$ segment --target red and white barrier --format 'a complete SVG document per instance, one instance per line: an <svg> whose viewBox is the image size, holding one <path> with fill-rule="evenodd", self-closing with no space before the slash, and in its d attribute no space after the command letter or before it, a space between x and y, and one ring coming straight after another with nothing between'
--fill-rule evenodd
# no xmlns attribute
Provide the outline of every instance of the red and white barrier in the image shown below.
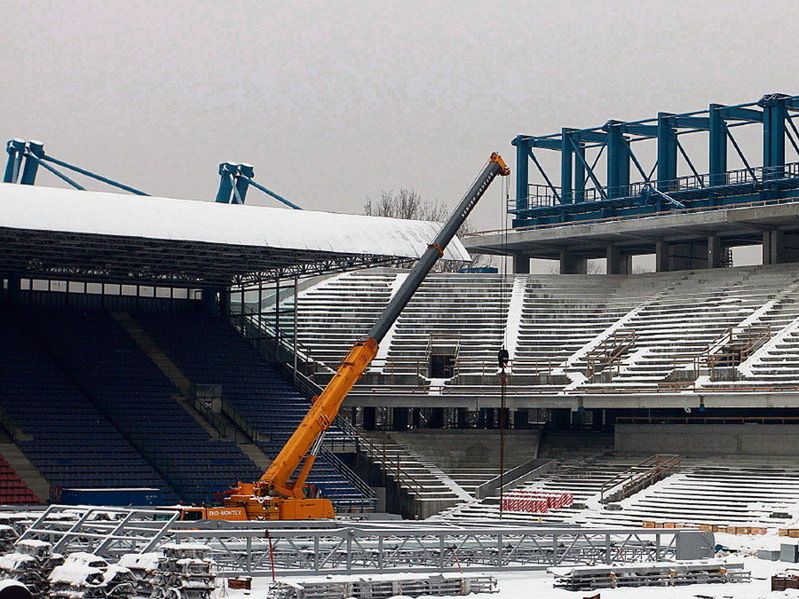
<svg viewBox="0 0 799 599"><path fill-rule="evenodd" d="M502 503L502 511L506 511L541 514L547 513L549 509L557 509L570 506L573 502L573 497L571 493L546 493L539 491L513 491L503 496Z"/></svg>

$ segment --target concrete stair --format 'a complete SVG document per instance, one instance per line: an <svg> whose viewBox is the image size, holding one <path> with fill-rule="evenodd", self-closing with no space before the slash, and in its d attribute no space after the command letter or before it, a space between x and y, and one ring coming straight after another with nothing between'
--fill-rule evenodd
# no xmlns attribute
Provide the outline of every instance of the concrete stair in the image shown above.
<svg viewBox="0 0 799 599"><path fill-rule="evenodd" d="M455 505L471 500L470 494L452 478L434 463L394 440L387 433L358 431L361 438L360 448L374 468L378 470L386 482L392 481L400 490L396 495L402 507L397 508L408 517L427 518Z"/></svg>
<svg viewBox="0 0 799 599"><path fill-rule="evenodd" d="M112 314L114 318L124 329L141 350L145 352L166 378L180 390L180 394L172 394L172 399L181 405L209 435L213 439L226 439L235 441L239 448L259 469L264 470L271 464L270 458L255 444L242 440L244 435L233 434L225 435L208 420L201 412L197 410L189 399L192 387L190 380L131 315L127 313L121 312ZM218 414L224 430L233 432L237 427L233 422L223 414Z"/></svg>

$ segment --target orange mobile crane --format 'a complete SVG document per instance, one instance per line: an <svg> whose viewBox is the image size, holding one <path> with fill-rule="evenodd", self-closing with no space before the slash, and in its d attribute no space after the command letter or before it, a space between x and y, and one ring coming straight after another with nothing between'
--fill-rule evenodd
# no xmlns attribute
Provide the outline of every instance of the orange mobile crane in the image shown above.
<svg viewBox="0 0 799 599"><path fill-rule="evenodd" d="M439 258L443 256L445 248L497 175L507 176L511 172L499 154L494 153L437 236L413 268L404 282L365 337L355 344L321 394L313 398L311 407L303 419L259 481L251 483L240 482L225 499L224 506L232 513L240 514L235 519L240 519L245 515L248 520L291 520L326 519L335 517L335 512L330 499L318 497L315 487L305 483L313 466L325 433L336 417L348 393L365 372L378 350L379 344ZM293 480L292 475L300 468Z"/></svg>

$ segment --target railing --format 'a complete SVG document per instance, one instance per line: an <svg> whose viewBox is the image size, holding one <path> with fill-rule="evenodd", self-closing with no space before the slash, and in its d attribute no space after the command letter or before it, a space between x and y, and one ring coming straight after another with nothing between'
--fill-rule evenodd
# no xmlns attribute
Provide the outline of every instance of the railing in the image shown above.
<svg viewBox="0 0 799 599"><path fill-rule="evenodd" d="M346 464L332 452L323 448L320 452L320 457L331 465L357 490L371 503L372 509L376 509L377 497L373 489L368 485Z"/></svg>
<svg viewBox="0 0 799 599"><path fill-rule="evenodd" d="M412 474L402 467L399 454L396 458L388 454L385 442L381 445L377 445L363 435L351 424L342 418L337 418L334 423L346 434L355 439L356 451L362 449L371 459L381 459L383 475L392 475L398 485L404 487L413 494L418 495L423 486Z"/></svg>
<svg viewBox="0 0 799 599"><path fill-rule="evenodd" d="M603 484L600 493L600 503L607 503L624 499L679 470L681 462L680 456L675 454L656 454L637 464Z"/></svg>
<svg viewBox="0 0 799 599"><path fill-rule="evenodd" d="M640 181L617 187L587 188L582 191L572 190L572 198L576 203L599 201L609 198L620 199L638 196L648 187L655 187L666 194L675 192L727 186L750 185L772 181L799 177L799 161L782 166L743 168L712 175L708 173L695 175L688 175L665 181ZM527 203L529 209L554 206L562 204L563 192L561 187L551 187L543 184L531 183L528 187ZM516 204L517 200L513 199L508 201L508 212L513 213L517 212Z"/></svg>
<svg viewBox="0 0 799 599"><path fill-rule="evenodd" d="M799 423L799 416L687 416L629 416L617 417L615 421L618 424L744 424L748 423L761 424L795 424Z"/></svg>
<svg viewBox="0 0 799 599"><path fill-rule="evenodd" d="M586 354L585 358L587 365L587 375L589 377L608 368L614 368L618 374L622 358L635 344L638 338L637 331L619 331L615 332L605 339Z"/></svg>
<svg viewBox="0 0 799 599"><path fill-rule="evenodd" d="M504 492L515 488L554 470L557 466L557 460L552 459L534 458L483 483L476 488L474 494L475 499L483 499L494 495L501 491Z"/></svg>
<svg viewBox="0 0 799 599"><path fill-rule="evenodd" d="M770 325L765 326L754 326L741 330L734 327L728 328L713 345L696 356L694 360L694 368L697 372L700 368L706 367L711 370L711 379L716 368L729 368L737 366L744 362L753 354L770 340L774 332Z"/></svg>

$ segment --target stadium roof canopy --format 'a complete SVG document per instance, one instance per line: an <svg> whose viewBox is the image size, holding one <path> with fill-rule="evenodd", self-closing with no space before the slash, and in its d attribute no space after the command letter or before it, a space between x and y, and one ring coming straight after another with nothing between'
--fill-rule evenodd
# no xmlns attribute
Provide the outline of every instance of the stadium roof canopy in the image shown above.
<svg viewBox="0 0 799 599"><path fill-rule="evenodd" d="M159 285L222 285L364 267L420 257L441 226L437 223L343 214L128 195L0 183L0 272L34 277ZM459 240L453 239L444 258L463 261L471 259Z"/></svg>

